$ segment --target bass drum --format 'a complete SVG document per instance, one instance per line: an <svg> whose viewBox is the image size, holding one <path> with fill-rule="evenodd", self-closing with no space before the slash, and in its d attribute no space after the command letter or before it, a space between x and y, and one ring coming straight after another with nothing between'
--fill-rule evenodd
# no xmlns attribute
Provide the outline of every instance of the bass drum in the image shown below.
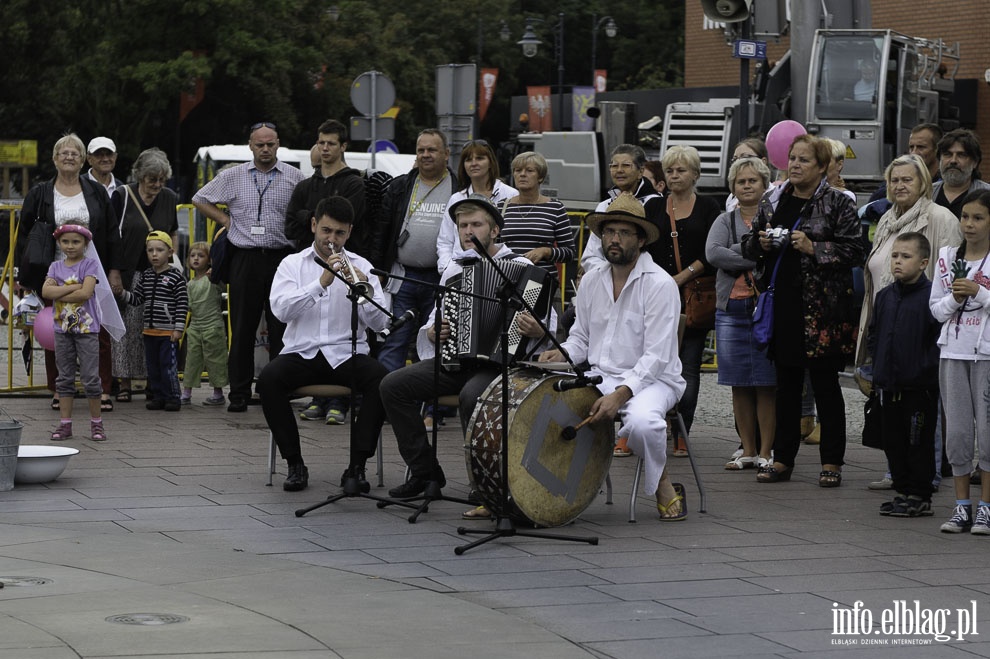
<svg viewBox="0 0 990 659"><path fill-rule="evenodd" d="M576 426L587 417L592 405L601 395L596 388L586 387L560 392L553 391L553 384L564 376L549 375L538 369L527 368L509 372L508 484L503 483L500 458L502 449L501 387L502 377L498 378L485 389L474 411L465 440L466 461L471 483L489 510L507 516L525 519L538 526L551 527L566 524L583 512L598 494L609 468L614 444L614 425L611 420L583 426L571 442L562 438L562 431L569 426ZM510 498L510 510L501 511L503 490L508 487Z"/></svg>

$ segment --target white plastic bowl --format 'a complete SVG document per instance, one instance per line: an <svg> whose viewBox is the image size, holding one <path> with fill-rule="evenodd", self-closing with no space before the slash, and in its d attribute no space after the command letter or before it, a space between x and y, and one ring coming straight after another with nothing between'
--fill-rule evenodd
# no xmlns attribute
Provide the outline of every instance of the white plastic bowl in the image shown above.
<svg viewBox="0 0 990 659"><path fill-rule="evenodd" d="M20 445L18 452L18 457L15 474L15 483L27 484L32 483L46 483L56 480L65 469L71 456L80 453L77 448L43 445Z"/></svg>

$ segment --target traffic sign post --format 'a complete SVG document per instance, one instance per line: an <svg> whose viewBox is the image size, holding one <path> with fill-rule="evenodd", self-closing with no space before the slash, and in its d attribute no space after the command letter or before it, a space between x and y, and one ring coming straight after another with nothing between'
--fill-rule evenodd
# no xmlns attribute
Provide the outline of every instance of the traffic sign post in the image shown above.
<svg viewBox="0 0 990 659"><path fill-rule="evenodd" d="M350 97L353 105L364 117L351 117L352 129L352 139L363 139L355 135L355 128L358 135L364 135L363 128L368 127L367 139L374 145L382 135L378 134L379 122L386 122L388 136L384 139L394 139L394 119L380 119L379 116L392 107L395 101L395 88L391 80L382 73L375 71L370 71L361 74L352 82ZM371 149L371 167L375 169L375 150Z"/></svg>

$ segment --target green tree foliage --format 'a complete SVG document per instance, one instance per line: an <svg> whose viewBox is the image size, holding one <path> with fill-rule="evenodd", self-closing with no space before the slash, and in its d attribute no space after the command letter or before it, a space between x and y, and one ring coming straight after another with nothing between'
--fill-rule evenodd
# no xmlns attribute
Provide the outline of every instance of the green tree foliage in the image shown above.
<svg viewBox="0 0 990 659"><path fill-rule="evenodd" d="M436 0L426 3L403 0L174 0L76 0L3 0L0 4L5 49L0 64L0 139L38 139L41 176L51 175L48 150L61 133L75 130L85 141L98 134L113 136L119 148L121 174L140 150L154 145L166 150L185 175L194 152L201 144L244 143L248 125L263 120L277 122L283 145L304 149L314 142L316 125L330 116L344 120L356 113L349 98L351 80L363 72L376 69L390 77L397 88L397 141L404 150L411 150L418 129L436 124L434 82L437 65L477 62L482 66L501 70L494 100L481 134L496 142L508 135L510 96L524 94L526 85L557 83L553 44L558 11L565 13L565 87L590 84L592 13L613 15L620 33L612 40L599 31L597 64L608 69L610 90L677 85L681 82L683 4L634 0L620 5L599 0L523 1L519 0ZM518 45L526 16L547 19L536 27L544 44L536 58L524 59ZM179 94L193 89L197 78L206 82L203 101L179 124ZM512 32L508 42L498 38L503 19Z"/></svg>

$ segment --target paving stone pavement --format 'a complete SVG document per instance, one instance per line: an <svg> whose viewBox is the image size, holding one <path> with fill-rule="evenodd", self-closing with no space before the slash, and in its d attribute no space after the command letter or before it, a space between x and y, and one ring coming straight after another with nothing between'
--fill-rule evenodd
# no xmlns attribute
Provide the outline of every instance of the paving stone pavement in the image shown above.
<svg viewBox="0 0 990 659"><path fill-rule="evenodd" d="M459 526L490 528L490 522L461 521L464 505L435 501L415 525L407 522L408 511L348 498L297 519L293 511L335 493L347 454L347 428L300 421L311 482L304 493L282 492L283 463L273 488L265 487L268 433L259 407L238 415L200 405L205 388L180 413L148 412L140 401L120 405L105 417L110 439L103 444L77 438L64 443L81 449L59 480L45 485L20 485L0 498L0 659L132 657L424 658L607 657L622 659L665 657L990 657L990 565L987 538L938 532L954 501L947 487L935 496L935 517L912 519L880 517L876 510L890 494L865 489L884 470L882 456L857 442L862 395L846 389L850 440L842 488L820 489L815 447L802 447L792 483L757 485L753 471L727 472L722 467L735 446L728 392L706 372L692 444L708 494L708 512L699 513L699 494L686 459L669 458L674 479L685 484L691 516L682 523L660 523L651 498L638 492L635 525L626 520L634 459L613 460L614 506L599 495L576 522L553 532L600 538L597 545L519 537L500 539L456 557ZM46 398L13 396L0 404L25 425L21 444L45 444L54 419ZM466 496L469 486L456 425L451 419L440 433L440 452L452 496ZM387 488L401 482L403 469L389 425L384 432L384 478ZM904 606L928 626L908 628ZM853 633L834 634L837 618ZM151 625L116 624L114 616Z"/></svg>

